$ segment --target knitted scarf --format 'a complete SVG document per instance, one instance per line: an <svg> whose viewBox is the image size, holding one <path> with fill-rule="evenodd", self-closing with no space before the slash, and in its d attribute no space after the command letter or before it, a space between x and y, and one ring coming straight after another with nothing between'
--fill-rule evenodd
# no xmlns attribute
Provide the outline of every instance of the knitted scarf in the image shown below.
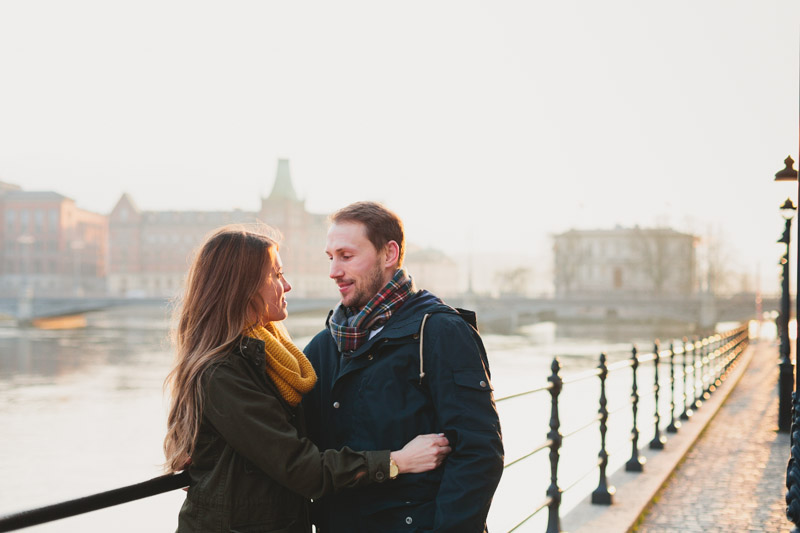
<svg viewBox="0 0 800 533"><path fill-rule="evenodd" d="M256 325L245 331L244 335L262 340L265 344L266 363L266 372L277 387L282 396L290 405L295 406L299 404L303 395L311 390L315 385L317 377L311 364L304 354L273 323L269 323L265 326Z"/></svg>
<svg viewBox="0 0 800 533"><path fill-rule="evenodd" d="M346 307L340 302L334 310L328 322L329 330L341 353L353 352L369 339L370 331L383 326L408 298L416 292L412 279L404 269L398 269L392 279L360 310Z"/></svg>

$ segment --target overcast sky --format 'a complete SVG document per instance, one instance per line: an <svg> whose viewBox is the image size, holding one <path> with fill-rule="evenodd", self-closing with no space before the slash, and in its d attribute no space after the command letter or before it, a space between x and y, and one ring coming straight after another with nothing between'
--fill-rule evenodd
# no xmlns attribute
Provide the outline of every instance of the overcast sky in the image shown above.
<svg viewBox="0 0 800 533"><path fill-rule="evenodd" d="M256 209L273 184L277 157L290 158L294 184L312 212L328 212L357 199L383 200L405 218L409 240L453 252L470 248L536 256L550 246L549 235L572 228L663 225L725 239L735 268L775 283L781 223L777 207L797 186L772 183L786 155L798 156L800 1L535 1L317 2L0 0L0 179L33 190L56 190L91 210L107 214L125 191L144 209Z"/></svg>

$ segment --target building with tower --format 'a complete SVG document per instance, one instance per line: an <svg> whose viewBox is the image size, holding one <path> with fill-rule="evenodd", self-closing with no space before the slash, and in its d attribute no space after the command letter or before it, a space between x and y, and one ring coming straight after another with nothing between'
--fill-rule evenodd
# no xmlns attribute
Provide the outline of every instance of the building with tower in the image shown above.
<svg viewBox="0 0 800 533"><path fill-rule="evenodd" d="M328 268L324 245L327 228L327 216L307 212L304 200L299 198L292 183L288 159L279 159L275 180L269 197L262 198L260 209L255 212L239 210L227 211L144 211L138 208L129 194L123 194L109 216L109 265L108 286L110 294L134 297L170 297L178 294L194 254L209 233L226 224L265 224L279 231L282 235L280 250L286 273L296 297L335 297L334 288L326 276Z"/></svg>

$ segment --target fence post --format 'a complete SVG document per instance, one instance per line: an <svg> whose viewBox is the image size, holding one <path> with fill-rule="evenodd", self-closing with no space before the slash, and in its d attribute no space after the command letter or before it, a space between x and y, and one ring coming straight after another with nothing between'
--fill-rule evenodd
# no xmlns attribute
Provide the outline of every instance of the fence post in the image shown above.
<svg viewBox="0 0 800 533"><path fill-rule="evenodd" d="M683 351L682 358L683 380L683 392L682 396L683 400L683 413L679 416L683 420L688 420L692 413L690 408L688 392L689 379L687 369L687 338L683 337L682 341Z"/></svg>
<svg viewBox="0 0 800 533"><path fill-rule="evenodd" d="M550 443L550 455L551 483L546 492L550 501L548 505L548 523L546 533L557 533L561 532L560 525L559 509L561 500L561 491L558 485L557 474L560 448L562 443L562 436L559 431L560 426L558 402L563 383L559 373L560 365L558 358L554 358L551 367L551 374L548 380L552 385L550 389L551 399L551 407L550 430L547 436Z"/></svg>
<svg viewBox="0 0 800 533"><path fill-rule="evenodd" d="M608 375L607 359L605 353L601 353L599 366L600 390L599 410L600 422L601 448L599 454L599 483L597 488L592 492L591 501L594 504L600 504L609 505L613 502L614 487L608 487L607 480L606 471L608 463L608 454L606 450L606 438L608 414L606 393L605 392L606 379Z"/></svg>
<svg viewBox="0 0 800 533"><path fill-rule="evenodd" d="M702 377L702 353L699 346L698 347L697 337L694 337L694 339L691 343L693 350L693 393L694 399L692 406L693 411L697 411L702 405L702 392L703 388Z"/></svg>
<svg viewBox="0 0 800 533"><path fill-rule="evenodd" d="M637 384L637 371L639 363L635 345L632 349L632 395L631 393L632 401L633 425L632 426L632 453L631 457L625 466L625 471L642 472L645 461L645 457L640 457L638 451L638 440L639 432L637 426L637 420L638 402L639 398Z"/></svg>
<svg viewBox="0 0 800 533"><path fill-rule="evenodd" d="M722 383L722 380L720 378L725 364L724 360L724 356L721 349L722 348L721 335L715 335L714 346L715 346L714 350L715 354L716 364L714 372L714 383L715 387L719 387Z"/></svg>
<svg viewBox="0 0 800 533"><path fill-rule="evenodd" d="M659 372L660 356L659 351L660 347L658 339L654 343L654 352L655 356L654 363L654 412L655 410L654 421L655 425L654 432L654 437L649 444L649 449L663 450L666 439L661 435L660 428L659 395L660 388L659 377Z"/></svg>
<svg viewBox="0 0 800 533"><path fill-rule="evenodd" d="M715 389L712 376L713 374L712 353L710 349L710 345L709 338L707 337L702 340L704 356L704 380L706 384L703 395L704 399L708 400Z"/></svg>
<svg viewBox="0 0 800 533"><path fill-rule="evenodd" d="M670 346L670 387L671 391L670 408L670 423L665 430L670 433L677 433L681 423L675 419L675 375L674 371L675 367L674 361L675 357L674 345L671 341Z"/></svg>

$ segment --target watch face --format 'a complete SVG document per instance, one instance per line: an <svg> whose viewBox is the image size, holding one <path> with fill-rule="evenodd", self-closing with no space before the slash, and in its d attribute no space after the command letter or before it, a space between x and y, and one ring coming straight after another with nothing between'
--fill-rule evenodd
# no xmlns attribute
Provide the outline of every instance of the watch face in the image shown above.
<svg viewBox="0 0 800 533"><path fill-rule="evenodd" d="M399 469L396 463L392 460L390 460L390 464L389 473L391 479L394 479L399 473Z"/></svg>

